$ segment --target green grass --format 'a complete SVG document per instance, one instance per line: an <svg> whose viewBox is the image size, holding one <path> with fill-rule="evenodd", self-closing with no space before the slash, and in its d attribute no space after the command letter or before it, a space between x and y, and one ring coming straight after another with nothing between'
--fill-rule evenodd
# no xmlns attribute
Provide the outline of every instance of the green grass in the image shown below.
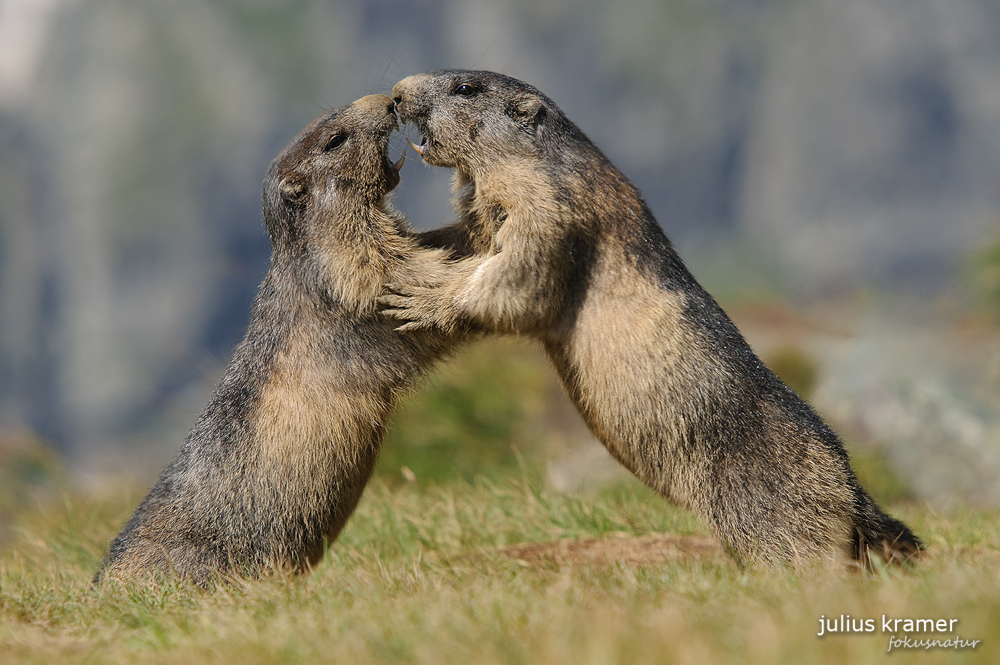
<svg viewBox="0 0 1000 665"><path fill-rule="evenodd" d="M816 636L820 615L865 618L958 618L957 635L982 641L974 651L924 650L898 656L928 662L992 662L1000 652L1000 542L996 512L968 510L942 516L909 504L894 507L932 546L924 562L911 571L888 570L864 575L831 571L744 570L725 558L636 565L579 561L557 565L530 565L505 557L498 548L514 544L617 535L639 536L660 532L691 534L705 533L692 517L634 485L587 499L563 495L523 478L500 483L458 481L426 487L375 480L343 534L313 574L240 583L207 592L181 583L155 588L117 584L94 590L87 585L107 542L131 511L131 500L102 501L75 496L19 514L14 539L0 554L0 661L7 663L278 663L323 662L492 663L883 662L889 636L881 633Z"/></svg>
<svg viewBox="0 0 1000 665"><path fill-rule="evenodd" d="M400 405L385 439L377 473L389 479L402 479L401 470L404 466L419 481L439 482L483 476L497 480L518 472L523 458L533 456L542 448L549 429L544 417L548 403L560 389L542 353L525 341L513 339L496 339L490 343L470 346L433 373L420 389Z"/></svg>
<svg viewBox="0 0 1000 665"><path fill-rule="evenodd" d="M0 446L0 663L305 663L309 662L474 664L513 663L821 663L944 662L993 663L1000 658L1000 541L997 510L963 509L941 514L917 504L875 451L858 451L853 461L863 481L893 514L907 521L931 548L913 570L882 570L872 575L827 570L743 569L725 557L596 560L583 558L519 560L503 553L510 546L577 539L632 538L656 534L707 535L700 522L632 481L583 498L558 493L544 482L544 450L559 425L551 403L559 389L536 349L513 341L470 349L431 378L429 386L402 406L386 441L379 470L341 536L312 574L234 583L208 592L180 582L154 587L114 583L94 590L88 586L108 543L140 500L142 489L101 497L71 491L56 460L28 439ZM982 640L975 650L932 649L887 654L889 635L881 632L882 614L895 618L958 619L958 637ZM875 619L876 632L817 637L819 618L841 616ZM406 482L400 471L405 465L416 482ZM793 369L809 360L790 355Z"/></svg>
<svg viewBox="0 0 1000 665"><path fill-rule="evenodd" d="M990 241L983 247L974 252L971 258L967 269L973 292L978 299L983 309L990 316L1000 320L1000 232L996 237Z"/></svg>

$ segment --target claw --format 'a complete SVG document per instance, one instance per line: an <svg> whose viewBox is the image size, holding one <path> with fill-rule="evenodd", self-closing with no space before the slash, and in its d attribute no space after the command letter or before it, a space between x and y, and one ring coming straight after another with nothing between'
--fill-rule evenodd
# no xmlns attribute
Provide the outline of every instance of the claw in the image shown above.
<svg viewBox="0 0 1000 665"><path fill-rule="evenodd" d="M409 332L418 331L424 328L423 324L415 321L411 321L395 328L395 331L400 332Z"/></svg>
<svg viewBox="0 0 1000 665"><path fill-rule="evenodd" d="M406 300L395 293L390 295L384 295L378 298L378 303L387 307L398 308L406 305Z"/></svg>

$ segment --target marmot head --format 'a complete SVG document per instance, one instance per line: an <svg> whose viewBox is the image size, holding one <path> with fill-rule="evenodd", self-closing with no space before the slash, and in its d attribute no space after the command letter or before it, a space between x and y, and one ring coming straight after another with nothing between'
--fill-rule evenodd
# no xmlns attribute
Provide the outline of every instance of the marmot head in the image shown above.
<svg viewBox="0 0 1000 665"><path fill-rule="evenodd" d="M361 209L383 205L383 198L398 184L403 158L393 164L388 157L388 143L391 133L398 128L392 100L384 95L372 95L360 99L347 106L323 113L290 142L272 162L264 182L263 205L265 223L274 248L305 241L331 220L350 219Z"/></svg>
<svg viewBox="0 0 1000 665"><path fill-rule="evenodd" d="M507 156L535 156L555 147L556 137L567 130L579 134L551 99L532 86L516 79L488 71L442 70L408 77L394 86L392 94L400 120L405 123L412 121L424 136L420 146L413 146L428 164L451 167L474 177L488 171L491 165Z"/></svg>

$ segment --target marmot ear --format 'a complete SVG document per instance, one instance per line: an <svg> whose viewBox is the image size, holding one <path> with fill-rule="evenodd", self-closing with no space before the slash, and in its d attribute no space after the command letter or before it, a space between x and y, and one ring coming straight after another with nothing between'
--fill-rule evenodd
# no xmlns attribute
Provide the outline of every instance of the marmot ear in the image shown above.
<svg viewBox="0 0 1000 665"><path fill-rule="evenodd" d="M294 173L281 180L278 187L281 198L285 201L294 205L301 204L308 190L306 179L300 175Z"/></svg>
<svg viewBox="0 0 1000 665"><path fill-rule="evenodd" d="M530 93L522 93L516 99L514 105L514 114L532 124L536 124L544 117L545 109L543 102L538 96Z"/></svg>

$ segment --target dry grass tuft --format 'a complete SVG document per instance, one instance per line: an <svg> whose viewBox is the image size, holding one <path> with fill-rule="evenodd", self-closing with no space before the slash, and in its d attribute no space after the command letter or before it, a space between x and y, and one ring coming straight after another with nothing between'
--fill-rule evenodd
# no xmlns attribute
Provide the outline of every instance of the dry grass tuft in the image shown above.
<svg viewBox="0 0 1000 665"><path fill-rule="evenodd" d="M662 534L640 537L619 533L615 533L599 539L579 539L527 544L502 548L497 552L526 566L555 564L559 569L600 565L633 567L664 564L668 562L695 560L719 562L727 556L717 539L705 536Z"/></svg>

